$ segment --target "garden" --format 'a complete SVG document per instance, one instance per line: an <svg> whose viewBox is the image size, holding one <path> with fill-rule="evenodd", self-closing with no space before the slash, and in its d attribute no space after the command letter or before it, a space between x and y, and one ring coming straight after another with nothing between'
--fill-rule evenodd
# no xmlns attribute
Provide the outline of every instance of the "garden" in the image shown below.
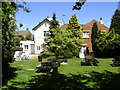
<svg viewBox="0 0 120 90"><path fill-rule="evenodd" d="M17 28L16 21L15 17L14 17L19 8L23 8L22 9L27 12L31 12L27 8L20 4L16 4L15 2L5 2L3 3L2 4L2 19L3 23L2 34L2 68L3 66L2 73L2 89L5 90L23 89L24 90L32 90L35 88L49 88L66 89L79 88L82 90L90 89L92 90L96 90L109 89L107 90L115 89L119 89L120 87L120 54L119 56L120 50L120 17L120 10L117 9L111 20L111 24L110 29L108 33L102 32L102 30L99 30L97 24L95 23L93 24L92 31L91 40L93 51L93 55L94 61L92 62L98 62L97 65L87 65L88 63L92 63L88 61L90 60L82 61L84 60L77 57L79 57L80 49L81 49L83 40L82 35L83 30L80 24L79 24L77 16L75 14L71 17L69 21L68 26L66 29L61 29L59 28L59 24L56 18L56 14L54 12L53 15L52 19L50 22L50 36L48 37L48 41L44 42L43 52L46 51L50 51L48 52L53 53L54 57L63 56L67 59L67 62L60 62L52 61L52 65L49 57L42 57L42 62L38 60L30 60L14 61L13 56L15 51L19 49L19 44L21 43L15 42L14 33L14 32ZM40 72L42 71L37 72L39 68L40 67L36 68L38 65L43 68L45 66L47 66L45 62L49 62L52 67L49 72ZM90 59L90 52L87 59ZM27 4L24 1L23 4ZM54 71L58 71L56 72L54 74Z"/></svg>
<svg viewBox="0 0 120 90"><path fill-rule="evenodd" d="M30 60L16 61L12 63L11 63L10 67L4 70L3 74L5 74L5 78L3 82L3 89L11 89L9 90L16 89L25 89L44 88L56 88L60 89L67 88L81 88L82 90L89 89L98 89L96 90L103 89L115 89L120 88L120 81L119 83L120 77L120 67L112 67L110 64L114 63L112 62L113 58L95 58L101 63L98 63L98 66L81 66L80 63L81 59L79 58L71 58L70 60L69 58L66 64L62 64L62 62L59 68L58 66L58 73L37 73L36 70L37 72L36 66L42 63L37 61L39 60ZM44 58L43 61L45 61L49 58Z"/></svg>

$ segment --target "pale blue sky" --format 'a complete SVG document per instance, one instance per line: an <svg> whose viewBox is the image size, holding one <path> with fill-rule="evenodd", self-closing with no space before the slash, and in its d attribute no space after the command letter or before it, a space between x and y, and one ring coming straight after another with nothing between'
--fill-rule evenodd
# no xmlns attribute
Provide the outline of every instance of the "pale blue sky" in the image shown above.
<svg viewBox="0 0 120 90"><path fill-rule="evenodd" d="M25 6L29 7L32 11L30 13L22 12L24 11L20 10L16 17L17 19L17 23L20 22L18 23L22 23L25 25L22 28L18 27L20 32L20 30L26 30L24 29L29 28L29 29L33 34L32 28L36 27L34 26L36 25L40 22L45 18L48 17L46 16L52 17L52 13L55 12L57 16L57 20L60 21L63 19L64 19L65 23L68 23L69 21L69 20L73 14L76 14L78 18L80 24L85 24L89 22L94 19L98 21L99 21L100 17L104 18L103 19L104 24L108 27L110 26L111 20L112 17L115 11L118 7L118 2L86 2L80 11L74 10L73 12L72 9L73 5L75 5L75 2L27 2L27 5ZM63 17L63 14L65 15L67 15Z"/></svg>

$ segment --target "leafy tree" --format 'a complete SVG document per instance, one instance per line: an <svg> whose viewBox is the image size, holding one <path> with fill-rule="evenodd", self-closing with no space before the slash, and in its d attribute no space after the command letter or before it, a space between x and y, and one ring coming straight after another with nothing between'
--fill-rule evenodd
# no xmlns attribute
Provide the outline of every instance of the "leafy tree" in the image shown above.
<svg viewBox="0 0 120 90"><path fill-rule="evenodd" d="M27 34L25 38L27 40L32 40L32 35L31 34Z"/></svg>
<svg viewBox="0 0 120 90"><path fill-rule="evenodd" d="M11 62L13 62L13 56L15 51L15 47L16 45L14 41L14 31L15 31L17 27L16 22L15 15L19 8L23 8L25 12L26 10L26 12L28 11L29 13L29 10L21 4L16 4L15 2L11 2L9 1L7 2L2 2L2 8L1 6L2 12L1 10L2 20L2 60L3 66L5 66L9 64Z"/></svg>
<svg viewBox="0 0 120 90"><path fill-rule="evenodd" d="M73 6L72 10L80 10L81 8L87 0L82 1L84 0L80 0L74 4L76 5L74 6Z"/></svg>
<svg viewBox="0 0 120 90"><path fill-rule="evenodd" d="M116 34L120 34L120 10L118 8L115 12L115 13L112 18L111 21L110 31L114 28Z"/></svg>

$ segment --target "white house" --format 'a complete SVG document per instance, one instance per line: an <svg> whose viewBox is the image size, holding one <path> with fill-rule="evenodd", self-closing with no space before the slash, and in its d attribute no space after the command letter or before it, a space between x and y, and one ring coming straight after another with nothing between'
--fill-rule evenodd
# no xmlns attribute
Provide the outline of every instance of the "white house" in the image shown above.
<svg viewBox="0 0 120 90"><path fill-rule="evenodd" d="M23 53L24 52L31 54L38 54L43 51L42 46L44 42L45 44L45 41L47 37L48 35L49 37L50 32L49 34L50 20L51 22L52 18L45 18L45 19L33 28L34 32L34 41L20 41L20 47L24 48L23 49Z"/></svg>
<svg viewBox="0 0 120 90"><path fill-rule="evenodd" d="M34 36L35 46L35 54L38 54L44 50L42 48L43 42L44 44L47 37L48 35L49 37L50 32L49 34L50 20L53 20L50 18L46 18L36 26L33 28L34 32Z"/></svg>

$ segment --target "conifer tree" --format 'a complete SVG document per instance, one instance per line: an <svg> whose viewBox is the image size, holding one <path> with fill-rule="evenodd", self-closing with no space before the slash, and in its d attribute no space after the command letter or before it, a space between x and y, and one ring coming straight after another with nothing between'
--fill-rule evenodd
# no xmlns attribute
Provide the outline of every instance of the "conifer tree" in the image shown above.
<svg viewBox="0 0 120 90"><path fill-rule="evenodd" d="M56 14L54 12L53 15L51 22L50 20L51 25L50 23L50 29L53 29L54 27L54 29L58 27L59 25L58 21L56 19Z"/></svg>
<svg viewBox="0 0 120 90"><path fill-rule="evenodd" d="M77 16L75 14L71 17L73 18L70 18L67 29L71 30L76 37L80 37L81 39L82 29L82 28L78 21Z"/></svg>
<svg viewBox="0 0 120 90"><path fill-rule="evenodd" d="M97 49L97 47L95 41L99 35L98 34L98 27L96 21L93 25L92 30L91 39L93 52L95 53Z"/></svg>
<svg viewBox="0 0 120 90"><path fill-rule="evenodd" d="M111 21L110 31L114 28L116 34L120 34L120 10L118 8L115 12L115 13L112 18Z"/></svg>
<svg viewBox="0 0 120 90"><path fill-rule="evenodd" d="M54 37L53 30L59 27L59 24L57 20L56 19L56 15L57 14L53 13L52 20L50 22L50 28L49 26L51 35L50 36L51 38Z"/></svg>
<svg viewBox="0 0 120 90"><path fill-rule="evenodd" d="M92 31L91 39L93 45L96 38L97 38L98 26L96 22L93 24Z"/></svg>

